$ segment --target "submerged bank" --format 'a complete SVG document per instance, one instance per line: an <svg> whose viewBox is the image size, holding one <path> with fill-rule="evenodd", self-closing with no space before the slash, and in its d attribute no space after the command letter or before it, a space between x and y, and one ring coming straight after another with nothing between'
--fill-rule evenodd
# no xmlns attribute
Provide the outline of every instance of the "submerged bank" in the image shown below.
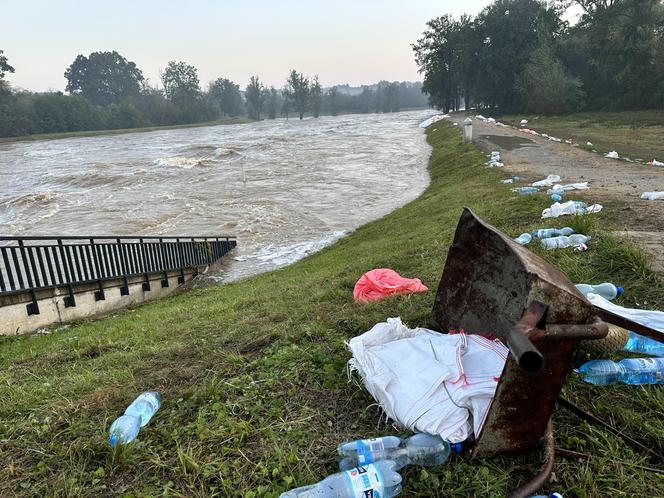
<svg viewBox="0 0 664 498"><path fill-rule="evenodd" d="M482 167L486 158L472 146L461 143L458 130L439 123L426 131L432 150L429 166L431 184L419 198L375 222L366 224L332 246L293 265L232 284L205 287L96 322L83 323L48 335L0 340L0 486L16 493L86 495L127 493L275 497L286 488L317 481L336 468L335 447L340 441L394 432L390 425L378 426L379 416L368 393L347 382L345 364L348 358L343 342L390 316L400 316L409 326L426 325L447 251L463 206L468 206L487 221L513 236L544 225L539 221L543 199L515 195L498 182L502 173ZM623 284L626 304L647 303L647 307L664 308L664 297L655 291L662 282L647 269L647 260L639 251L604 234L611 226L611 216L596 215L592 248L586 253L556 251L542 254L575 281L609 280ZM537 458L526 456L469 463L456 458L438 469L406 468L404 496L502 496L538 467ZM664 445L664 423L658 413L662 395L657 386L598 388L569 379L564 395L584 408L610 418L627 433L661 452ZM556 464L553 489L580 496L602 496L618 489L630 496L662 495L664 484L647 472L601 458L587 461L561 460ZM114 456L107 447L105 430L137 392L154 388L162 394L162 408L139 437L139 443ZM359 306L352 301L353 284L364 271L381 266L394 268L405 276L421 278L431 292ZM556 444L617 460L642 463L642 459L618 440L563 413L555 413Z"/></svg>

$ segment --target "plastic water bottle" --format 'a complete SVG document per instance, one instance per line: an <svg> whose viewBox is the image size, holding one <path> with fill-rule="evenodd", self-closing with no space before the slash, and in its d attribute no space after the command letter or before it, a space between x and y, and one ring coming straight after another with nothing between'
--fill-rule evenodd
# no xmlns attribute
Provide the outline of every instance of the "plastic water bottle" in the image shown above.
<svg viewBox="0 0 664 498"><path fill-rule="evenodd" d="M345 498L370 497L391 498L400 494L402 489L401 483L402 479L397 470L397 464L390 460L384 460L331 475L316 484L295 489L281 494L279 498Z"/></svg>
<svg viewBox="0 0 664 498"><path fill-rule="evenodd" d="M141 427L146 425L155 413L160 408L160 395L154 391L146 391L141 394L128 406L123 415L114 421L110 428L109 445L114 448L117 444L127 444L133 441L137 436Z"/></svg>
<svg viewBox="0 0 664 498"><path fill-rule="evenodd" d="M516 192L521 195L529 194L533 194L539 192L539 188L530 186L524 186L526 187L522 187L511 189L515 192Z"/></svg>
<svg viewBox="0 0 664 498"><path fill-rule="evenodd" d="M597 385L607 385L619 382L632 385L649 384L664 384L664 358L642 358L638 359L624 359L617 363L610 360L593 360L586 363L579 368L578 372L583 375L583 380L589 383Z"/></svg>
<svg viewBox="0 0 664 498"><path fill-rule="evenodd" d="M141 427L145 426L160 407L160 395L154 391L146 391L138 396L128 407L125 411L125 415L135 416L139 418Z"/></svg>
<svg viewBox="0 0 664 498"><path fill-rule="evenodd" d="M558 236L567 236L571 235L575 233L574 229L570 227L565 227L561 229L550 228L533 230L530 234L535 238L548 238Z"/></svg>
<svg viewBox="0 0 664 498"><path fill-rule="evenodd" d="M530 241L531 243L532 238L531 234L527 233L523 233L518 237L514 239L514 241L521 245L527 245Z"/></svg>
<svg viewBox="0 0 664 498"><path fill-rule="evenodd" d="M630 331L628 336L628 340L624 346L624 350L632 352L646 354L659 357L664 357L664 343L655 340L651 338L640 335Z"/></svg>
<svg viewBox="0 0 664 498"><path fill-rule="evenodd" d="M548 249L555 249L571 247L575 247L585 243L592 238L581 234L575 234L568 236L561 236L542 239L540 242L543 248Z"/></svg>
<svg viewBox="0 0 664 498"><path fill-rule="evenodd" d="M528 498L562 498L564 497L560 494L556 492L553 493L549 495L534 495Z"/></svg>
<svg viewBox="0 0 664 498"><path fill-rule="evenodd" d="M122 415L114 421L110 428L110 432L109 443L111 447L115 447L118 444L127 444L133 441L138 434L141 426L140 423L140 418L130 415Z"/></svg>
<svg viewBox="0 0 664 498"><path fill-rule="evenodd" d="M562 196L561 194L553 193L555 194L551 194L551 199L555 202L559 202L562 200Z"/></svg>
<svg viewBox="0 0 664 498"><path fill-rule="evenodd" d="M405 439L394 436L387 436L371 439L350 441L340 444L337 449L340 457L339 464L340 470L347 470L354 467L384 460L391 460L395 462L398 470L407 465L414 464L431 467L444 463L449 457L451 451L461 452L461 443L451 444L437 436L421 433Z"/></svg>
<svg viewBox="0 0 664 498"><path fill-rule="evenodd" d="M612 300L623 293L623 287L617 287L611 283L606 282L599 284L595 285L585 284L575 284L576 288L584 295L591 293L599 295L605 299Z"/></svg>

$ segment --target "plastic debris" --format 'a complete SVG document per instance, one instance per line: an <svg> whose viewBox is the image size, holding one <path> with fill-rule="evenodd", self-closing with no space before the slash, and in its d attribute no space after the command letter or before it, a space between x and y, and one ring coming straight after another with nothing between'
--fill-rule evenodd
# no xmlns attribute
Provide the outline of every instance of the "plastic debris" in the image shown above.
<svg viewBox="0 0 664 498"><path fill-rule="evenodd" d="M655 340L649 337L642 336L631 331L628 331L628 339L623 349L630 352L646 354L658 357L664 357L664 343Z"/></svg>
<svg viewBox="0 0 664 498"><path fill-rule="evenodd" d="M482 121L486 121L486 118L482 115L476 115L475 118Z"/></svg>
<svg viewBox="0 0 664 498"><path fill-rule="evenodd" d="M561 229L550 228L533 230L530 234L535 238L548 238L558 236L568 236L574 234L575 230L570 227L565 227Z"/></svg>
<svg viewBox="0 0 664 498"><path fill-rule="evenodd" d="M522 119L520 122L520 126L525 126L528 122L528 120L526 119Z"/></svg>
<svg viewBox="0 0 664 498"><path fill-rule="evenodd" d="M160 395L154 391L146 391L141 394L128 406L123 415L114 421L110 428L109 445L114 448L117 444L127 444L133 441L136 437L141 427L145 426L160 407Z"/></svg>
<svg viewBox="0 0 664 498"><path fill-rule="evenodd" d="M591 146L592 148L593 144L589 141L587 141L586 145L589 146Z"/></svg>
<svg viewBox="0 0 664 498"><path fill-rule="evenodd" d="M551 186L558 182L560 182L561 178L560 176L556 175L548 175L546 179L534 182L531 185L535 187Z"/></svg>
<svg viewBox="0 0 664 498"><path fill-rule="evenodd" d="M555 193L551 195L551 197L552 201L556 202L560 202L562 199L562 195L560 194Z"/></svg>
<svg viewBox="0 0 664 498"><path fill-rule="evenodd" d="M541 246L546 249L557 249L571 247L575 248L586 244L592 237L579 234L574 234L569 236L560 236L540 239Z"/></svg>
<svg viewBox="0 0 664 498"><path fill-rule="evenodd" d="M664 191L660 191L656 192L645 192L641 195L641 199L650 200L663 200L664 198Z"/></svg>
<svg viewBox="0 0 664 498"><path fill-rule="evenodd" d="M512 191L517 193L521 195L531 194L538 193L539 189L536 187L528 186L524 186L526 187L520 187L511 189Z"/></svg>
<svg viewBox="0 0 664 498"><path fill-rule="evenodd" d="M443 439L453 443L465 441L472 433L479 434L487 416L509 350L497 339L492 340L476 334L468 335L463 332L445 334L422 328L410 329L403 324L399 318L390 318L385 322L376 324L371 330L349 341L348 346L353 356L349 362L349 369L359 373L367 390L380 405L388 417L409 430L439 435Z"/></svg>
<svg viewBox="0 0 664 498"><path fill-rule="evenodd" d="M606 359L598 360L591 360L580 367L577 372L581 374L583 381L597 385L607 385L619 382L632 385L655 384L664 384L664 358L640 358L638 359L624 359L618 362Z"/></svg>
<svg viewBox="0 0 664 498"><path fill-rule="evenodd" d="M494 123L495 125L496 121L494 118L493 118L490 117L485 120L489 123Z"/></svg>
<svg viewBox="0 0 664 498"><path fill-rule="evenodd" d="M610 151L604 156L608 158L619 159L619 154L614 150L615 151Z"/></svg>
<svg viewBox="0 0 664 498"><path fill-rule="evenodd" d="M598 295L610 301L621 295L624 291L622 287L618 287L613 284L608 282L603 283L594 285L590 284L576 284L575 287L585 296L591 293Z"/></svg>
<svg viewBox="0 0 664 498"><path fill-rule="evenodd" d="M514 239L514 241L521 245L526 245L531 242L532 239L532 235L528 233L524 233Z"/></svg>
<svg viewBox="0 0 664 498"><path fill-rule="evenodd" d="M446 461L453 450L458 454L461 450L461 443L450 444L439 437L427 434L416 434L407 438L401 438L394 436L390 436L346 442L339 445L337 449L339 457L339 469L343 471L383 460L391 460L395 462L398 470L412 464L429 467L438 466Z"/></svg>
<svg viewBox="0 0 664 498"><path fill-rule="evenodd" d="M656 161L658 160L654 159L653 160L647 163L647 165L657 167L664 167L664 162Z"/></svg>
<svg viewBox="0 0 664 498"><path fill-rule="evenodd" d="M560 203L556 202L549 208L544 209L541 216L542 219L551 218L555 218L564 215L580 215L594 213L601 211L603 206L599 204L594 204L588 207L585 203L578 201L566 201L568 202Z"/></svg>
<svg viewBox="0 0 664 498"><path fill-rule="evenodd" d="M585 190L589 189L588 182L579 182L573 183L563 185L561 184L555 184L552 188L547 191L548 194L553 194L555 193L561 195L566 191L579 190Z"/></svg>
<svg viewBox="0 0 664 498"><path fill-rule="evenodd" d="M585 296L592 304L613 313L624 317L632 321L659 331L664 333L664 312L660 311L629 308L622 307L611 302L596 294L590 293Z"/></svg>
<svg viewBox="0 0 664 498"><path fill-rule="evenodd" d="M505 165L500 161L500 152L498 151L492 151L490 155L489 162L488 160L485 164L489 167L501 167Z"/></svg>
<svg viewBox="0 0 664 498"><path fill-rule="evenodd" d="M384 460L376 463L358 467L350 470L333 474L316 484L298 488L281 494L279 498L346 498L369 497L391 498L400 494L402 489L401 483L402 479L398 472L396 462L389 460Z"/></svg>
<svg viewBox="0 0 664 498"><path fill-rule="evenodd" d="M401 277L395 270L384 268L378 268L370 271L364 274L356 283L354 287L354 299L359 302L376 301L390 295L416 293L429 291L419 278L407 278Z"/></svg>

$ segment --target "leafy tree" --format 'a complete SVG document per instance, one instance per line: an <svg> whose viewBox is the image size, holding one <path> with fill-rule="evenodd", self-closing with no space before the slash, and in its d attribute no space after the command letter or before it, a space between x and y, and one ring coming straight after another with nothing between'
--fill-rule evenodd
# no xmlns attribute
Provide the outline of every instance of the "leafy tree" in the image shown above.
<svg viewBox="0 0 664 498"><path fill-rule="evenodd" d="M322 104L322 91L321 86L319 82L318 75L315 75L311 83L309 96L310 100L310 104L313 117L317 119L320 115L320 112Z"/></svg>
<svg viewBox="0 0 664 498"><path fill-rule="evenodd" d="M170 61L165 69L161 74L162 83L164 87L166 98L177 105L186 105L199 99L201 95L200 85L197 70L194 66L181 61L180 62Z"/></svg>
<svg viewBox="0 0 664 498"><path fill-rule="evenodd" d="M308 108L310 92L310 84L309 79L295 70L291 70L290 74L287 80L288 94L292 101L294 109L299 115L299 119L302 120L304 114Z"/></svg>
<svg viewBox="0 0 664 498"><path fill-rule="evenodd" d="M246 87L245 94L247 102L247 109L249 117L256 120L260 120L261 113L264 107L266 96L266 90L263 84L259 80L258 76L251 76L249 85Z"/></svg>
<svg viewBox="0 0 664 498"><path fill-rule="evenodd" d="M338 90L336 86L335 86L328 90L327 95L328 100L329 104L329 111L332 116L338 116L338 106L339 94Z"/></svg>
<svg viewBox="0 0 664 498"><path fill-rule="evenodd" d="M545 46L534 51L521 78L517 83L517 88L525 102L526 110L533 113L556 114L580 110L584 94L580 80L570 77L560 60L556 57L551 48Z"/></svg>
<svg viewBox="0 0 664 498"><path fill-rule="evenodd" d="M212 100L218 104L221 114L224 115L234 117L240 115L242 108L242 101L239 89L239 85L235 84L231 80L223 78L219 78L212 83L210 85L208 93Z"/></svg>
<svg viewBox="0 0 664 498"><path fill-rule="evenodd" d="M276 119L276 116L279 109L279 93L272 85L266 94L266 108L269 119Z"/></svg>
<svg viewBox="0 0 664 498"><path fill-rule="evenodd" d="M14 68L10 65L9 65L7 57L3 55L4 51L0 49L0 79L1 81L4 77L6 73L14 73Z"/></svg>
<svg viewBox="0 0 664 498"><path fill-rule="evenodd" d="M282 102L281 113L283 117L284 115L288 121L288 117L289 119L290 106L293 98L291 90L287 83L282 90Z"/></svg>
<svg viewBox="0 0 664 498"><path fill-rule="evenodd" d="M129 96L136 95L140 92L140 85L144 78L141 71L137 67L135 63L127 60L117 52L93 52L87 57L79 54L74 61L66 70L64 75L68 82L65 90L73 94L80 94L94 104L99 105L106 105L117 102Z"/></svg>

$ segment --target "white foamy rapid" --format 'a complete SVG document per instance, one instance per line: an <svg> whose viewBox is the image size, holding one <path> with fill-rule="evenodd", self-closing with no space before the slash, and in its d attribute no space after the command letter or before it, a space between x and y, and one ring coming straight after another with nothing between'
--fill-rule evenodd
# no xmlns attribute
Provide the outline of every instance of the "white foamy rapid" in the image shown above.
<svg viewBox="0 0 664 498"><path fill-rule="evenodd" d="M242 125L222 126L0 145L0 233L8 235L92 235L99 234L138 235L237 235L239 247L224 266L219 279L232 280L288 264L329 245L342 235L416 198L428 184L427 162L430 149L418 124L430 114L429 110L388 114L352 115L314 119L266 121Z"/></svg>

